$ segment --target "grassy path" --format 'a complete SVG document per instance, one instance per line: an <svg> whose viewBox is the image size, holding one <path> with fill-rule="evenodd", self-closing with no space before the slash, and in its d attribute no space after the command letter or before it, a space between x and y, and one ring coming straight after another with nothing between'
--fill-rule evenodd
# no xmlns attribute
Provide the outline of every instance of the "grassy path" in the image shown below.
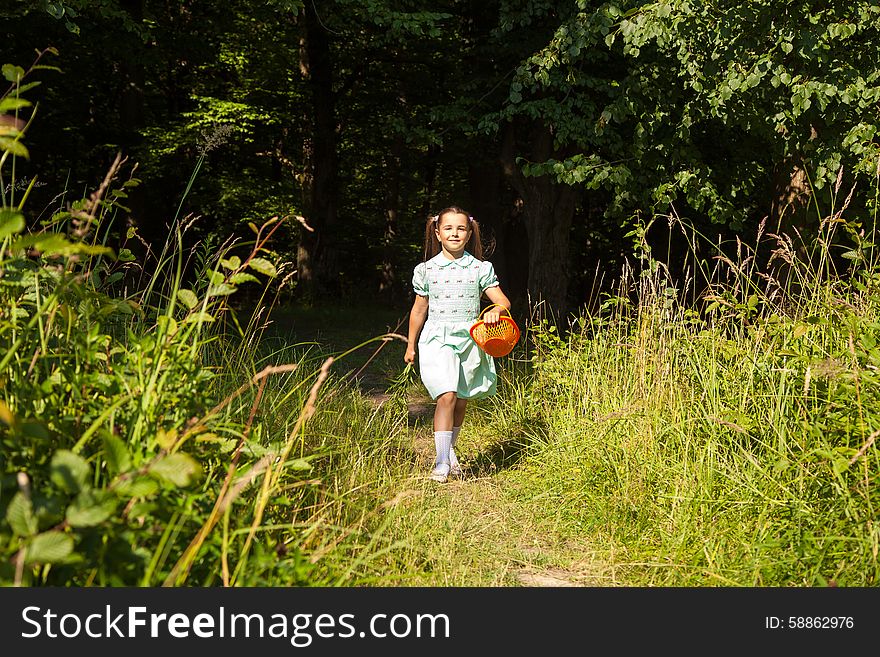
<svg viewBox="0 0 880 657"><path fill-rule="evenodd" d="M534 499L536 492L505 455L511 449L478 418L469 425L467 421L457 450L465 473L441 485L426 478L435 457L431 421L433 406L429 397L410 396L408 438L412 443L416 457L408 477L400 481L389 531L402 545L404 580L392 584L434 586L619 586L613 569L600 557L587 537L571 539L536 512L541 500ZM383 395L373 395L374 403L383 404Z"/></svg>

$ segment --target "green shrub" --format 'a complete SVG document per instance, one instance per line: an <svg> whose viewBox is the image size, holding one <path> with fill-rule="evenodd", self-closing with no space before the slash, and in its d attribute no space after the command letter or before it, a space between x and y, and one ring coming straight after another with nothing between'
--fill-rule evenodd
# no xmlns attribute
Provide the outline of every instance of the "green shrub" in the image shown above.
<svg viewBox="0 0 880 657"><path fill-rule="evenodd" d="M122 179L126 164L120 155L92 194L59 210L41 226L27 226L25 204L29 188L15 178L15 160L29 156L22 140L30 124L16 118L31 106L23 97L31 71L8 65L2 68L13 89L0 99L0 111L15 113L16 120L3 122L0 180L4 192L0 212L0 543L0 582L27 585L144 585L184 583L191 574L204 583L215 580L222 570L214 556L231 545L212 528L250 481L238 475L280 455L282 470L294 436L288 436L276 453L261 444L265 427L253 417L259 398L253 394L271 375L292 385L287 404L301 409L306 373L290 379L297 363L254 371L260 333L252 322L242 329L227 302L240 285L267 285L279 274L265 245L278 220L259 228L249 253L238 256L228 250L209 255L189 277L195 284L184 288L183 222L175 221L170 240L141 289L129 287L139 264L125 244L138 236L130 229L117 249L110 248L112 226L135 179ZM306 570L294 554L284 564L294 581L303 580ZM247 526L254 516L244 512L239 520Z"/></svg>

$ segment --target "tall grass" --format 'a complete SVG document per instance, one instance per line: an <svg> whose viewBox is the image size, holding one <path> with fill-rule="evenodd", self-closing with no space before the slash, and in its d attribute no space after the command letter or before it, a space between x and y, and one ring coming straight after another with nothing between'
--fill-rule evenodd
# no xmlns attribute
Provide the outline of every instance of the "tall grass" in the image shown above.
<svg viewBox="0 0 880 657"><path fill-rule="evenodd" d="M648 585L876 585L878 581L878 453L875 442L880 432L878 270L872 245L859 226L842 218L843 207L823 218L820 239L800 250L791 236L759 234L754 248L740 243L736 261L719 252L710 285L696 305L681 302L688 295L657 262L622 275L618 295L609 298L603 314L583 318L565 339L537 330L537 373L530 394L538 396L547 430L533 445L522 466L523 483L536 471L554 504L548 507L565 533L593 535L629 583ZM843 240L835 240L835 230L848 233L844 270L834 266ZM764 245L770 245L764 268L757 265Z"/></svg>

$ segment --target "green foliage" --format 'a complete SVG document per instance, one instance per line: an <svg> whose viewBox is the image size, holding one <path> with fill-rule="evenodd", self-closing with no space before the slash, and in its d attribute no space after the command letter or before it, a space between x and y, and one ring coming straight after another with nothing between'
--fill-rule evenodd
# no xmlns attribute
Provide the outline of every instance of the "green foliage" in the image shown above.
<svg viewBox="0 0 880 657"><path fill-rule="evenodd" d="M128 32L143 38L146 34L142 27L131 15L124 5L117 0L103 0L99 2L92 0L41 0L24 9L25 14L29 11L42 11L63 24L66 30L75 35L80 35L83 20L95 15L104 20L112 21Z"/></svg>
<svg viewBox="0 0 880 657"><path fill-rule="evenodd" d="M556 141L576 151L565 159L524 163L527 175L548 174L563 182L613 192L606 214L626 219L634 210L666 212L671 202L738 229L746 216L761 218L779 166L792 161L813 171L816 191L834 182L841 167L857 174L874 175L878 154L875 137L880 126L873 108L880 93L880 62L876 49L878 8L872 3L832 3L816 10L799 2L702 3L678 0L659 2L578 3L580 11L559 26L549 43L520 66L503 116L532 115L552 124Z"/></svg>
<svg viewBox="0 0 880 657"><path fill-rule="evenodd" d="M441 33L441 24L452 15L450 13L422 10L412 6L422 3L396 3L385 0L336 0L340 10L349 13L356 12L360 21L374 25L380 30L380 34L391 41L398 41L403 38L412 38L439 37ZM404 9L401 5L411 5Z"/></svg>
<svg viewBox="0 0 880 657"><path fill-rule="evenodd" d="M231 410L221 396L226 384L210 360L210 346L218 339L231 311L226 300L241 286L273 279L278 272L265 245L274 220L258 230L252 252L244 258L225 253L195 273L192 290L181 286L180 225L146 290L121 285L140 266L128 250L105 245L125 191L137 186L137 179L120 180L122 161L118 158L96 191L55 214L41 226L27 225L24 202L4 193L0 219L0 439L2 451L0 498L0 581L19 584L133 585L159 582L183 554L172 538L188 523L200 523L219 490L218 469L232 447L245 445L249 426ZM0 181L6 188L5 172L12 171L10 189L15 190L14 164L19 151L6 146L1 160ZM21 100L19 85L0 101L18 110L29 106ZM217 436L240 436L231 443ZM19 130L13 138L21 141L26 130Z"/></svg>

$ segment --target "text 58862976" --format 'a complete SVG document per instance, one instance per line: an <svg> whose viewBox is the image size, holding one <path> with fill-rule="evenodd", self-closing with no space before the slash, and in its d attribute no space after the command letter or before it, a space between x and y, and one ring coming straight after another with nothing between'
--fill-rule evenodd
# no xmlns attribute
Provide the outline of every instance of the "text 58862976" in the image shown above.
<svg viewBox="0 0 880 657"><path fill-rule="evenodd" d="M855 625L854 620L852 616L790 616L786 617L770 616L765 616L764 621L764 625L766 629L808 630L840 630L853 629Z"/></svg>

